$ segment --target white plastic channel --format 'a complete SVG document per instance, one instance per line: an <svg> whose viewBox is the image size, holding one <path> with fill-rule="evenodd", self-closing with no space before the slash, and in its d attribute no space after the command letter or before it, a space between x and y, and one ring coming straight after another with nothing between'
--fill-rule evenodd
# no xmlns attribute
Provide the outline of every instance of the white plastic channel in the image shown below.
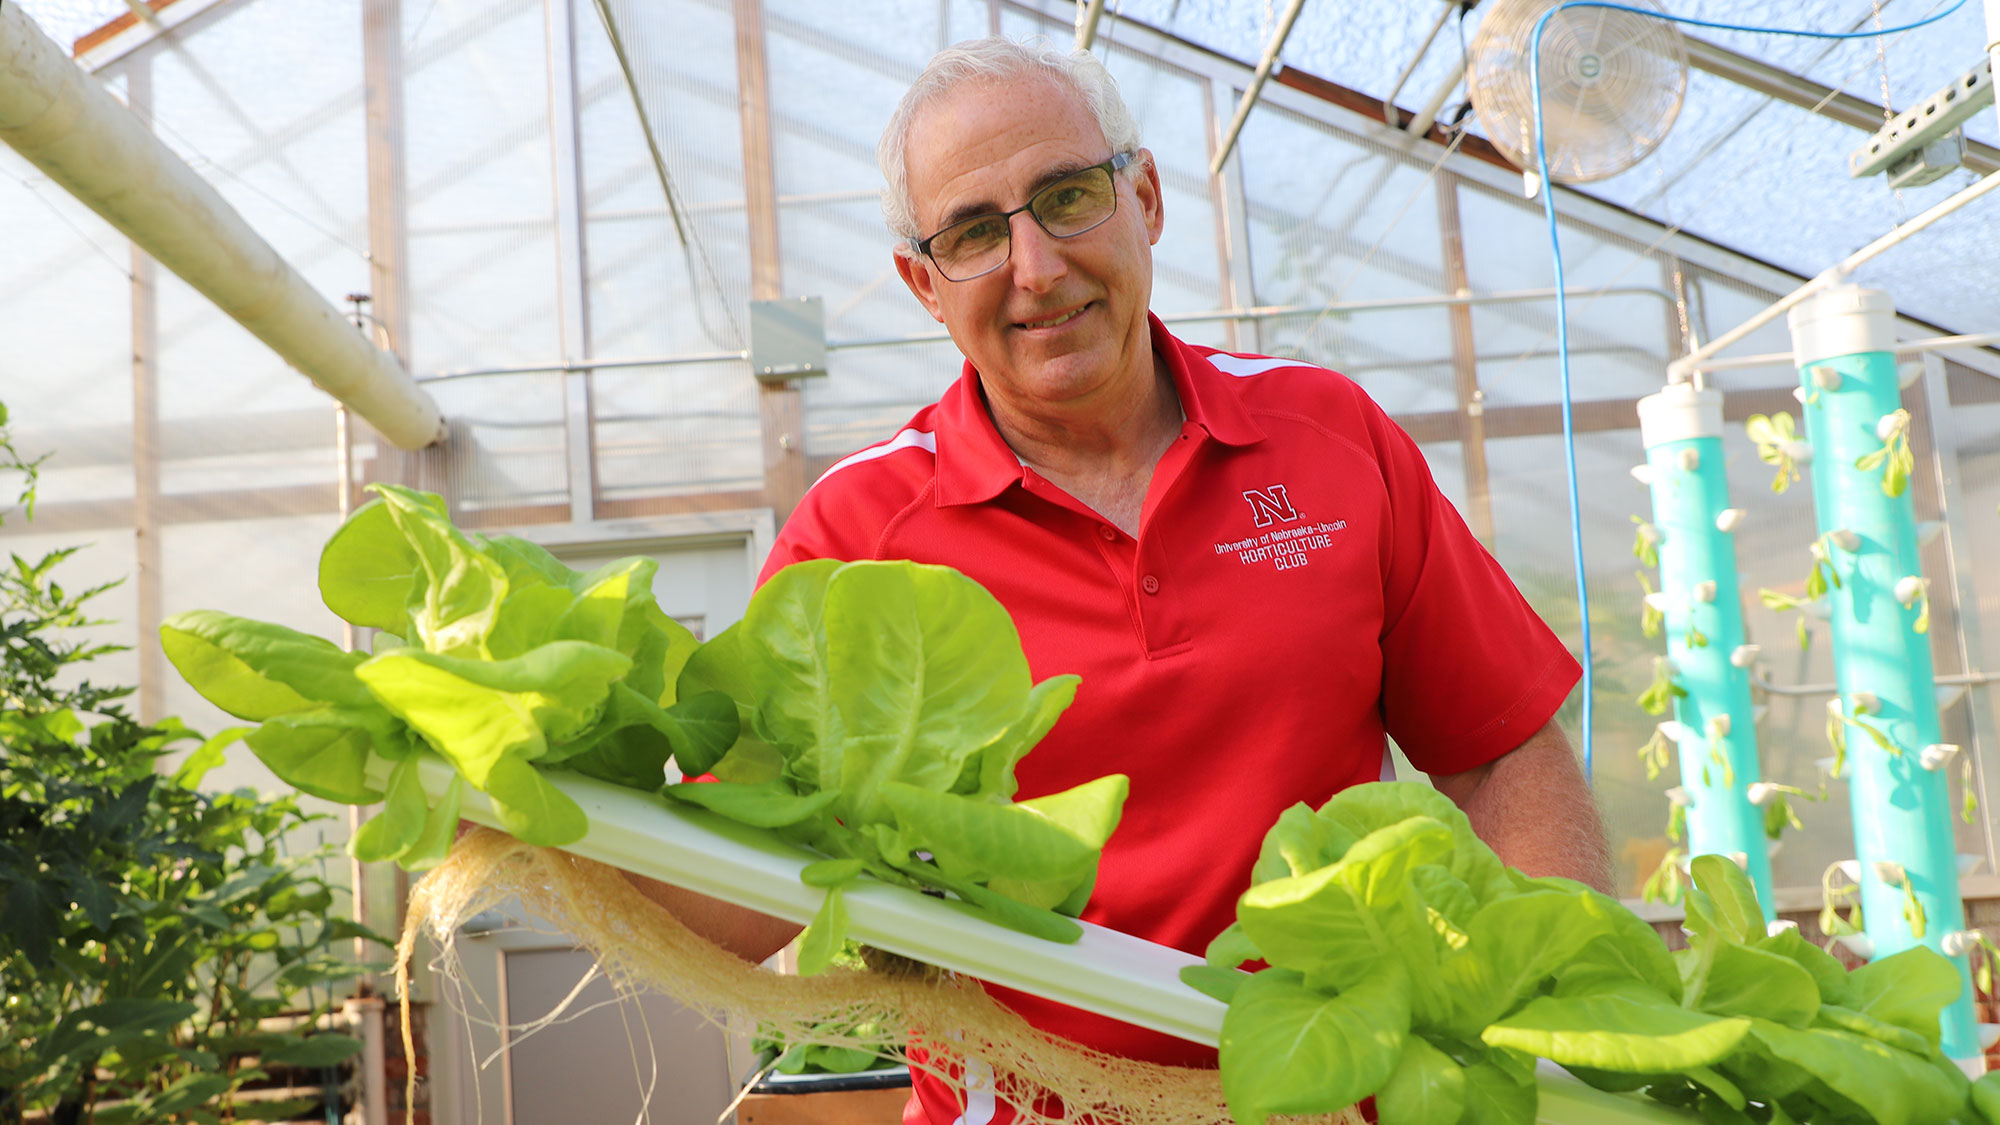
<svg viewBox="0 0 2000 1125"><path fill-rule="evenodd" d="M869 945L1204 1045L1218 1044L1224 1005L1181 984L1179 968L1201 962L1199 957L1085 922L1083 939L1072 945L1027 936L992 924L952 902L883 883L863 882L846 891L852 936ZM559 771L544 776L581 805L591 824L585 838L564 850L780 918L804 924L817 912L825 892L801 884L799 871L816 857L753 829L662 797ZM451 766L435 754L424 754L419 776L432 801L441 796L454 774ZM498 827L487 796L465 787L463 817Z"/></svg>

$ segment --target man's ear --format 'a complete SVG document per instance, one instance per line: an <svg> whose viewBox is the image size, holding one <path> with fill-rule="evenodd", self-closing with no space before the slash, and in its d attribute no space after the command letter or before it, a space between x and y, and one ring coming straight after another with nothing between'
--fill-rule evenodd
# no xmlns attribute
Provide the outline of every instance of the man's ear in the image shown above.
<svg viewBox="0 0 2000 1125"><path fill-rule="evenodd" d="M944 320L937 294L937 275L928 262L911 252L907 245L898 245L893 252L896 269L908 288L934 319L941 324Z"/></svg>
<svg viewBox="0 0 2000 1125"><path fill-rule="evenodd" d="M1139 175L1134 178L1134 185L1149 238L1150 243L1157 244L1163 232L1164 220L1164 208L1163 195L1157 164L1149 149L1142 148L1137 150L1136 157L1140 164Z"/></svg>

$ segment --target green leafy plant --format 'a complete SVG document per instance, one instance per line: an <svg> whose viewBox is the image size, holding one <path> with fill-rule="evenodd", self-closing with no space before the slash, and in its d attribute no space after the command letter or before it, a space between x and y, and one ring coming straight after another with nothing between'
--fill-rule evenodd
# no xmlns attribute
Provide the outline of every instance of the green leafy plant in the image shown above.
<svg viewBox="0 0 2000 1125"><path fill-rule="evenodd" d="M1828 700L1827 708L1828 716L1825 728L1825 736L1830 747L1833 751L1833 761L1829 772L1832 777L1838 778L1843 775L1847 750L1846 719L1840 699Z"/></svg>
<svg viewBox="0 0 2000 1125"><path fill-rule="evenodd" d="M669 759L688 777L718 779L664 787L669 796L776 834L823 855L801 877L829 894L800 942L801 972L822 970L846 937L843 888L862 875L946 891L995 922L1055 940L1075 941L1102 847L1121 813L1127 782L1120 774L1016 805L1014 767L1068 707L1079 680L1065 675L1033 685L1012 621L988 592L954 570L902 562L799 564L764 584L741 621L703 646L660 610L651 593L654 561L628 558L580 574L524 539L467 533L452 525L438 496L379 484L379 498L346 521L321 551L318 583L327 606L351 623L380 630L371 656L280 626L208 611L178 614L161 628L166 655L201 694L230 714L259 724L244 739L277 776L305 792L344 803L384 803L349 845L354 856L421 869L442 860L458 820L461 785L487 793L502 826L527 843L560 848L588 831L584 812L544 771L563 770L650 792L663 789ZM438 753L457 773L435 805L417 778L420 748Z"/></svg>
<svg viewBox="0 0 2000 1125"><path fill-rule="evenodd" d="M1635 537L1632 555L1648 568L1659 566L1658 545L1662 538L1659 528L1635 514L1629 518L1635 526Z"/></svg>
<svg viewBox="0 0 2000 1125"><path fill-rule="evenodd" d="M1724 788L1733 788L1735 784L1734 768L1726 753L1726 725L1719 725L1712 719L1705 733L1708 751L1707 760L1703 767L1703 785L1712 784L1710 772L1711 766L1722 774Z"/></svg>
<svg viewBox="0 0 2000 1125"><path fill-rule="evenodd" d="M1803 598L1768 588L1759 588L1759 599L1765 607L1776 612L1797 612L1796 635L1801 652L1810 648L1811 635L1805 618L1810 606L1826 597L1830 590L1844 589L1842 580L1833 564L1831 553L1841 532L1835 531L1826 533L1815 539L1809 548L1812 563L1805 580Z"/></svg>
<svg viewBox="0 0 2000 1125"><path fill-rule="evenodd" d="M1879 450L1858 457L1854 467L1866 472L1880 471L1882 492L1888 497L1900 497L1906 488L1915 464L1908 436L1910 416L1907 410L1899 408L1880 419L1876 428L1876 435L1883 444Z"/></svg>
<svg viewBox="0 0 2000 1125"><path fill-rule="evenodd" d="M829 858L805 869L804 880L829 892L801 940L800 972L818 971L847 936L843 889L865 873L887 882L948 892L996 923L1054 940L1075 941L1082 932L1070 918L1081 911L1094 884L1099 854L1121 814L1128 779L1114 774L1057 794L1014 803L1016 763L1050 730L1074 697L1079 678L1059 675L1035 684L1006 609L974 581L949 568L906 563L815 560L780 570L754 596L743 619L696 651L681 676L682 690L718 690L742 706L741 741L723 757L681 762L690 775L713 769L719 781L670 785L667 795L778 833Z"/></svg>
<svg viewBox="0 0 2000 1125"><path fill-rule="evenodd" d="M1653 597L1656 592L1647 577L1644 571L1635 571L1634 574L1642 589L1641 616L1642 635L1648 639L1657 638L1661 633L1664 622L1664 613L1654 605Z"/></svg>
<svg viewBox="0 0 2000 1125"><path fill-rule="evenodd" d="M1273 1114L1330 1113L1372 1093L1383 1121L1529 1123L1538 1115L1533 1060L1547 1058L1600 1089L1638 1091L1712 1121L1943 1122L1973 1111L1971 1084L1939 1050L1939 1013L1961 989L1956 966L1929 948L1917 947L1851 971L1789 928L1771 934L1748 877L1727 858L1697 855L1683 896L1690 947L1671 954L1653 928L1607 897L1568 880L1525 876L1503 866L1449 801L1422 785L1377 782L1342 791L1317 812L1298 805L1273 825L1234 923L1209 945L1207 964L1182 971L1184 981L1228 1002L1221 1039L1222 1087L1234 1120L1259 1125ZM1270 965L1252 976L1234 967L1254 958Z"/></svg>
<svg viewBox="0 0 2000 1125"><path fill-rule="evenodd" d="M441 860L457 828L461 783L488 794L504 828L528 843L558 847L580 840L588 826L582 809L540 772L551 765L626 786L657 790L672 754L708 758L736 738L736 706L724 695L677 698L675 678L698 642L659 608L652 595L653 560L625 558L580 575L525 539L468 534L451 525L440 498L394 485L374 485L381 499L362 508L335 532L321 553L318 583L327 606L353 624L378 629L374 654L345 652L323 639L277 625L205 610L178 614L161 626L164 651L188 682L223 711L258 724L245 740L280 779L306 793L346 804L385 803L349 843L355 857L423 869ZM419 747L436 751L458 771L452 785L433 806L416 778Z"/></svg>
<svg viewBox="0 0 2000 1125"><path fill-rule="evenodd" d="M1763 804L1763 825L1766 838L1773 840L1780 839L1786 828L1803 829L1804 825L1793 803L1793 798L1812 800L1817 799L1800 788L1782 784L1766 782L1762 783L1772 794Z"/></svg>
<svg viewBox="0 0 2000 1125"><path fill-rule="evenodd" d="M1656 725L1649 739L1639 750L1638 755L1645 768L1648 781L1657 780L1661 773L1667 769L1671 760L1670 750L1672 743L1660 726Z"/></svg>
<svg viewBox="0 0 2000 1125"><path fill-rule="evenodd" d="M1684 889L1683 866L1687 859L1685 849L1671 846L1662 857L1658 865L1642 886L1641 894L1644 901L1677 904L1682 900ZM1684 822L1685 812L1677 807L1678 820Z"/></svg>
<svg viewBox="0 0 2000 1125"><path fill-rule="evenodd" d="M1663 657L1656 657L1654 663L1654 676L1648 687L1638 698L1637 703L1650 715L1665 714L1675 698L1685 698L1689 693L1674 681L1671 661Z"/></svg>
<svg viewBox="0 0 2000 1125"><path fill-rule="evenodd" d="M1756 446L1760 460L1777 467L1777 472L1771 483L1773 493L1783 493L1800 478L1794 456L1799 444L1795 420L1788 412L1780 412L1774 416L1752 415L1746 420L1746 432Z"/></svg>
<svg viewBox="0 0 2000 1125"><path fill-rule="evenodd" d="M1928 632L1930 621L1930 600L1928 594L1929 580L1913 575L1899 580L1894 587L1894 597L1906 608L1917 608L1917 615L1912 623L1913 632L1922 635Z"/></svg>
<svg viewBox="0 0 2000 1125"><path fill-rule="evenodd" d="M92 660L118 649L77 639L76 630L98 623L89 606L108 586L66 590L57 574L74 550L58 550L31 562L16 554L0 572L0 925L0 1122L166 1123L230 1121L245 1113L244 1089L285 1075L309 1085L361 1047L350 1036L312 1033L315 1024L338 1005L333 987L362 969L344 954L355 939L383 940L337 915L320 855L290 856L284 841L314 820L289 799L265 800L247 792L207 795L197 788L241 729L203 741L177 719L140 723L120 703L130 690L90 680ZM37 464L20 457L0 427L0 469L25 473L23 503L32 505ZM257 1116L283 1117L318 1108L323 1097L255 1101ZM158 771L165 754L185 744L198 744L171 774Z"/></svg>
<svg viewBox="0 0 2000 1125"><path fill-rule="evenodd" d="M1831 554L1836 536L1841 533L1829 531L1816 538L1809 548L1812 564L1805 582L1805 598L1811 602L1825 597L1831 590L1843 588L1843 583L1832 562Z"/></svg>
<svg viewBox="0 0 2000 1125"><path fill-rule="evenodd" d="M1893 756L1902 757L1903 749L1891 739L1887 733L1863 717L1876 711L1867 697L1856 697L1849 708L1842 709L1839 699L1832 701L1832 713L1839 716L1845 724L1860 730L1879 748Z"/></svg>

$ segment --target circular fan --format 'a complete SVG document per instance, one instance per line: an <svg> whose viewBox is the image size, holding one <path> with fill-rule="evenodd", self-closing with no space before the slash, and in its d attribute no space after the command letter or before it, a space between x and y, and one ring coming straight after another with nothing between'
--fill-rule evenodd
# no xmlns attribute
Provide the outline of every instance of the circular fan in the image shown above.
<svg viewBox="0 0 2000 1125"><path fill-rule="evenodd" d="M1680 30L1667 20L1601 7L1562 9L1550 17L1540 45L1544 131L1551 179L1572 184L1607 178L1636 164L1660 144L1677 116L1687 87L1687 61ZM1469 52L1468 91L1479 121L1490 140L1511 161L1528 171L1536 168L1531 83L1528 58L1534 25L1558 0L1489 0L1488 9ZM1654 8L1649 0L1623 0L1632 6Z"/></svg>

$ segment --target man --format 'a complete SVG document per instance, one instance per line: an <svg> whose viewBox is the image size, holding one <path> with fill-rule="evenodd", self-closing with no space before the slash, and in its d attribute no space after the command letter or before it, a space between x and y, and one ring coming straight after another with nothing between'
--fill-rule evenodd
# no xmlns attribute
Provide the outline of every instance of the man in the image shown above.
<svg viewBox="0 0 2000 1125"><path fill-rule="evenodd" d="M1579 669L1438 492L1414 443L1346 378L1289 360L1223 355L1180 343L1149 312L1152 249L1165 223L1159 174L1109 76L1093 59L988 39L941 52L903 100L879 148L899 275L967 358L961 380L891 439L839 462L811 489L780 535L764 575L804 558L906 558L955 566L983 584L1013 613L1035 676L1081 673L1077 702L1019 769L1024 798L1117 771L1132 776L1124 821L1106 849L1088 920L1195 952L1231 921L1264 831L1285 807L1386 775L1387 732L1512 865L1608 887L1608 861L1595 810L1562 733L1552 722ZM1212 1051L1025 995L1001 997L1041 1027L1116 1054L1184 1065L1214 1065ZM920 1076L906 1122L973 1125L1010 1119L1007 1107L964 1106L947 1086Z"/></svg>

